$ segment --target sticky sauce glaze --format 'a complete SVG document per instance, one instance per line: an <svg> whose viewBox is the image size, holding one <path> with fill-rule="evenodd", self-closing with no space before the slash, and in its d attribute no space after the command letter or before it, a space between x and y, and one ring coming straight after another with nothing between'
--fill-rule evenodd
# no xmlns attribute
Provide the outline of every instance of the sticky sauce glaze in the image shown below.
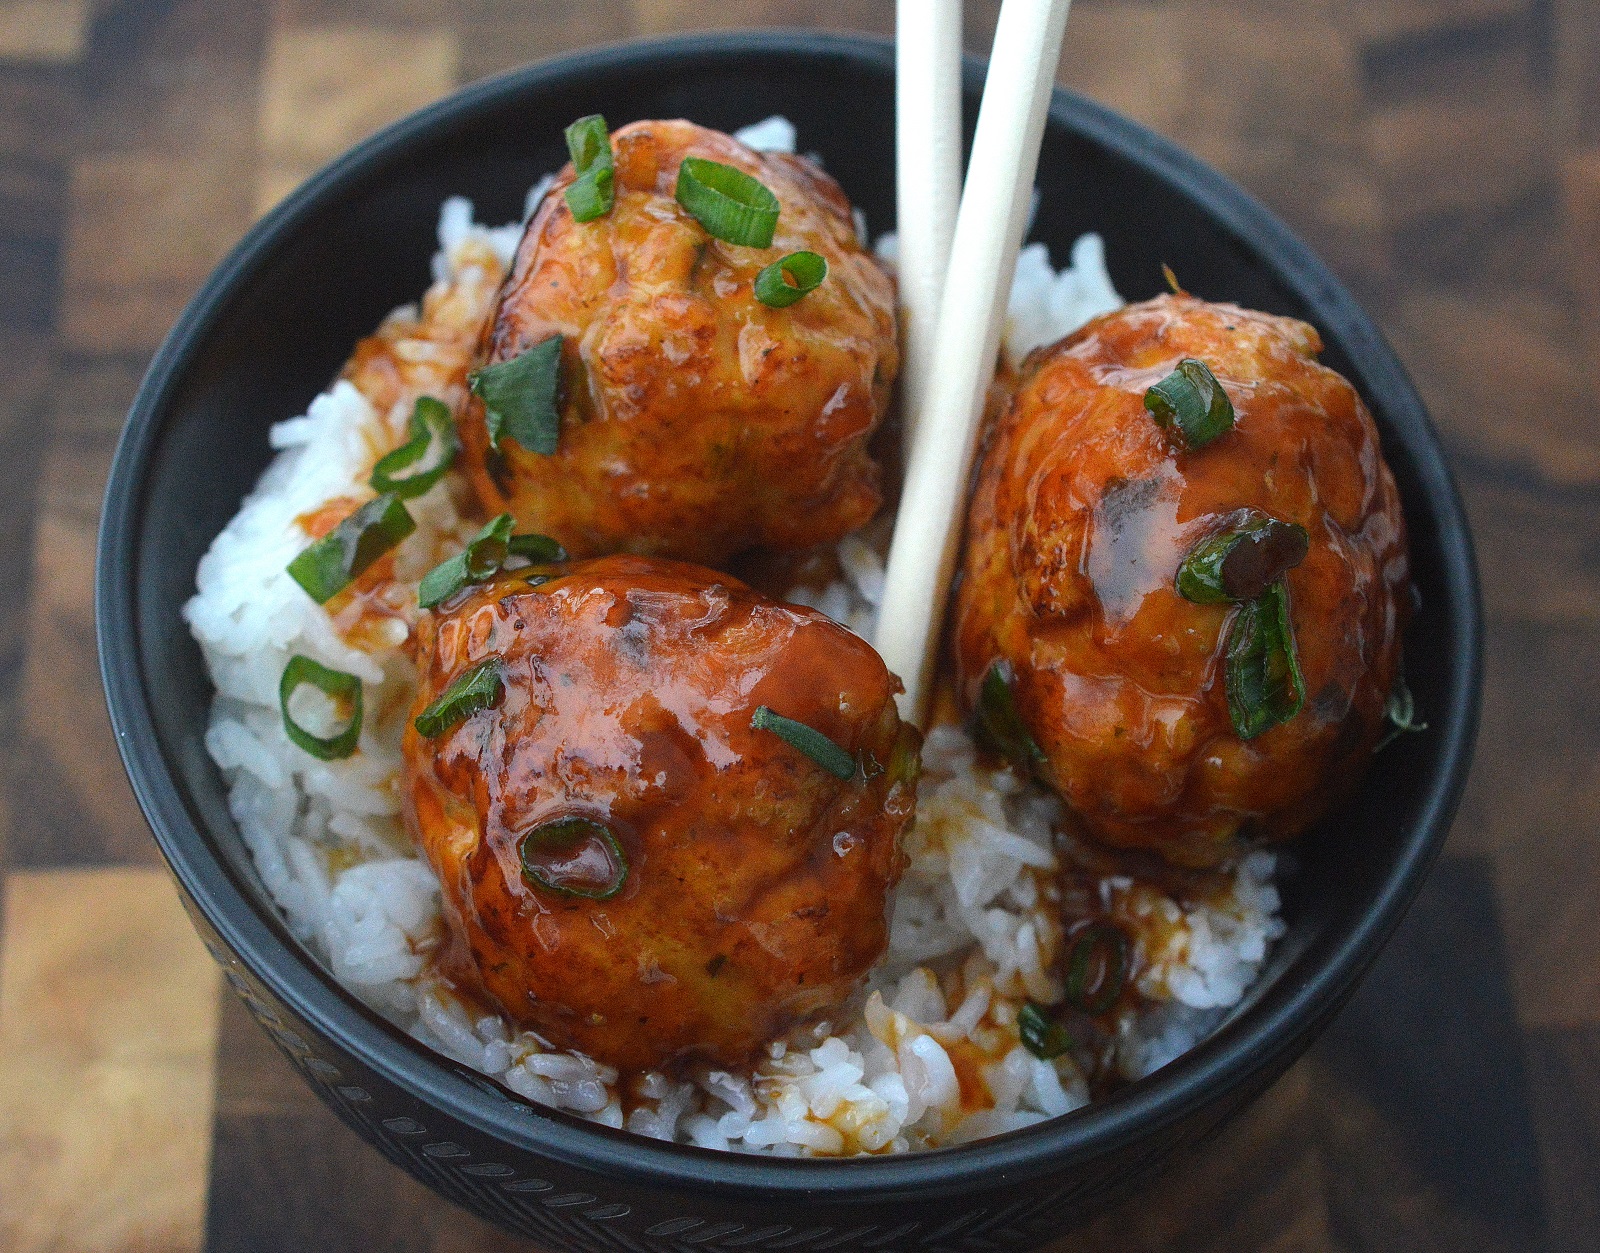
<svg viewBox="0 0 1600 1253"><path fill-rule="evenodd" d="M604 217L575 223L561 193L573 179L566 168L529 223L482 344L481 359L492 364L510 359L555 333L564 336L562 436L554 456L530 454L511 442L491 452L481 403L470 399L460 420L467 467L487 513L512 512L523 528L553 535L575 556L624 551L714 563L756 545L782 549L830 543L871 519L881 504L880 476L866 443L885 412L899 362L893 281L857 239L849 202L833 179L804 158L755 151L728 136L684 121L645 121L615 132L615 205ZM782 211L771 248L732 245L711 236L674 198L678 168L686 155L734 166L762 181L779 199ZM799 302L777 310L755 300L752 283L765 265L798 250L817 252L829 263L826 281Z"/></svg>
<svg viewBox="0 0 1600 1253"><path fill-rule="evenodd" d="M420 711L464 671L490 655L501 659L503 698L433 741L408 728L403 748L412 832L440 877L457 950L453 966L516 1019L556 1042L631 1071L701 1059L735 1065L797 1023L842 1004L886 946L886 898L898 871L897 838L913 816L917 736L894 712L895 682L866 643L813 611L777 604L728 577L677 563L611 557L577 564L541 587L509 574L424 616L419 631ZM572 898L539 887L523 875L517 847L525 833L552 819L576 816L606 825L623 850L630 870L621 892L605 901ZM759 704L818 729L863 761L854 780L839 781L778 736L750 727Z"/></svg>
<svg viewBox="0 0 1600 1253"><path fill-rule="evenodd" d="M1315 361L1322 343L1303 322L1170 295L1113 313L1028 359L1015 397L991 433L971 510L956 617L957 676L969 703L989 662L1004 656L1017 672L1019 709L1049 760L1044 772L1092 833L1113 844L1153 849L1184 865L1207 865L1233 853L1238 832L1281 839L1299 831L1338 796L1369 756L1398 669L1400 631L1410 595L1403 518L1371 417L1348 381ZM1226 704L1221 655L1232 606L1190 604L1172 586L1182 556L1246 505L1308 528L1311 552L1286 578L1308 703L1300 716L1247 743L1234 735ZM1203 360L1223 384L1236 410L1236 428L1202 449L1181 452L1143 409L1143 393L1187 356Z"/></svg>

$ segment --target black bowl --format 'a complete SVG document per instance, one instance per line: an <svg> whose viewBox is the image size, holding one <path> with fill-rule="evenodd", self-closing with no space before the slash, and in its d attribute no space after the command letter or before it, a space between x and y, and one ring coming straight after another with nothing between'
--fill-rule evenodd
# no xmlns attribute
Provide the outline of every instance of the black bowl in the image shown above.
<svg viewBox="0 0 1600 1253"><path fill-rule="evenodd" d="M821 1162L764 1159L663 1145L533 1106L406 1038L343 991L292 939L263 889L226 808L224 785L202 744L211 694L200 654L179 616L200 557L268 461L267 426L302 409L332 376L356 339L424 286L439 202L457 191L475 198L480 221L514 220L528 185L563 161L562 126L594 110L614 120L683 116L727 130L781 111L880 230L893 222L893 57L887 42L771 32L684 39L589 51L478 84L397 124L330 166L261 221L207 283L159 352L135 401L111 473L98 552L97 615L104 684L125 767L198 928L238 994L321 1096L381 1152L450 1198L555 1250L1016 1249L1057 1234L1144 1177L1179 1146L1200 1139L1278 1075L1325 1026L1397 923L1447 830L1467 773L1479 705L1481 624L1475 569L1463 513L1425 409L1379 332L1330 272L1274 218L1238 188L1151 133L1066 92L1055 93L1040 168L1041 207L1033 231L1059 258L1081 230L1102 232L1118 289L1137 299L1158 289L1160 262L1173 262L1190 291L1310 320L1327 340L1326 361L1353 379L1374 410L1405 504L1422 607L1409 632L1409 679L1429 728L1381 753L1358 796L1303 841L1284 889L1289 927L1254 994L1216 1035L1155 1075L1083 1111L979 1144L895 1159ZM982 67L967 66L967 116L975 117Z"/></svg>

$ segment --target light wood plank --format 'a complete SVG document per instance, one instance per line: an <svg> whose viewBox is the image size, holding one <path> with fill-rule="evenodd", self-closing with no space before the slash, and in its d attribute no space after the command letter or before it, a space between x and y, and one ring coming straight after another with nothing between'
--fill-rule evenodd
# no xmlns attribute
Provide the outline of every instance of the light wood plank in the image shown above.
<svg viewBox="0 0 1600 1253"><path fill-rule="evenodd" d="M74 165L69 198L69 214L63 269L61 330L69 347L90 352L142 351L156 348L191 295L248 225L248 187L240 186L235 163L203 154L179 156L156 152L130 152L88 157Z"/></svg>
<svg viewBox="0 0 1600 1253"><path fill-rule="evenodd" d="M262 80L259 119L262 164L256 196L257 212L264 212L322 165L374 131L449 92L455 83L460 59L456 34L449 29L391 30L351 26L304 26L281 29L272 36Z"/></svg>
<svg viewBox="0 0 1600 1253"><path fill-rule="evenodd" d="M75 61L82 55L87 38L91 14L88 0L9 0L0 4L0 59L28 63L65 63Z"/></svg>
<svg viewBox="0 0 1600 1253"><path fill-rule="evenodd" d="M190 927L166 874L152 870L104 869L18 873L7 880L0 954L0 1219L0 1246L12 1253L43 1253L67 1248L102 1253L198 1250L201 1241L213 1101L213 1055L217 1029L219 973Z"/></svg>

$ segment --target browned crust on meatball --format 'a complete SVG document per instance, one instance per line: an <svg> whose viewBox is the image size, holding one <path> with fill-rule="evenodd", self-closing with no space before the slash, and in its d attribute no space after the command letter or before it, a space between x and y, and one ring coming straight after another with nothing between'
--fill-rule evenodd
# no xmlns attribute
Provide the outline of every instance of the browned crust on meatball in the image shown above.
<svg viewBox="0 0 1600 1253"><path fill-rule="evenodd" d="M781 153L759 153L728 136L684 121L645 121L615 132L615 205L607 215L588 223L575 222L562 196L574 173L566 167L528 225L480 352L481 362L500 363L557 333L564 337L562 422L559 447L551 457L528 452L509 440L491 452L481 403L472 398L461 418L466 467L489 514L510 510L522 526L555 536L576 556L628 551L714 563L750 547L796 548L834 541L869 520L881 504L880 476L866 443L885 411L899 362L893 281L857 239L849 203L837 183L808 160ZM779 198L781 213L772 246L757 250L712 238L674 199L678 167L690 154L732 165L759 179ZM786 309L768 308L753 297L753 281L764 266L797 249L820 253L830 268L822 285Z"/></svg>
<svg viewBox="0 0 1600 1253"><path fill-rule="evenodd" d="M1003 657L1016 671L1019 709L1047 759L1041 770L1094 836L1113 844L1157 850L1183 865L1210 865L1237 851L1237 834L1286 839L1315 819L1363 768L1382 729L1384 703L1395 682L1410 588L1403 516L1371 415L1347 380L1315 359L1322 346L1315 329L1297 321L1176 294L1111 313L1027 360L1017 394L989 437L971 509L954 633L959 684L969 705L990 662ZM1234 607L1192 604L1174 591L1174 573L1189 548L1246 505L1308 528L1311 552L1286 578L1307 699L1299 716L1246 743L1233 732L1226 702L1222 649ZM1205 361L1227 390L1237 415L1235 429L1201 450L1180 451L1143 407L1144 392L1188 356Z"/></svg>
<svg viewBox="0 0 1600 1253"><path fill-rule="evenodd" d="M868 644L818 613L768 600L734 580L689 565L619 556L577 564L539 588L511 575L460 596L420 623L418 712L465 670L487 657L499 657L505 692L499 701L433 741L408 728L403 744L406 815L410 830L441 880L458 965L514 1019L554 1042L630 1071L700 1061L737 1065L799 1022L838 1010L887 945L886 897L899 873L898 837L913 817L918 737L895 714L897 684ZM517 849L521 835L545 821L574 815L607 824L631 864L623 890L609 901L554 894L522 875ZM762 704L821 731L864 763L853 779L842 782L772 732L752 728L753 711Z"/></svg>

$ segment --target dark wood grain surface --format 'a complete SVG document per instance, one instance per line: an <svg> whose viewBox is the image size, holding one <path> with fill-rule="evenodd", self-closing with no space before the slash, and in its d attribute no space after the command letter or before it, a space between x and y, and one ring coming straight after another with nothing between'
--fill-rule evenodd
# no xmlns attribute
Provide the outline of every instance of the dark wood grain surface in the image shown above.
<svg viewBox="0 0 1600 1253"><path fill-rule="evenodd" d="M1053 1246L1063 1250L1561 1251L1600 1248L1600 419L1600 5L1591 0L1078 1L1070 20L1061 80L1167 134L1245 184L1327 258L1389 333L1432 408L1469 505L1482 563L1490 628L1483 734L1471 787L1445 856L1381 963L1327 1036L1268 1094L1142 1197ZM814 26L890 33L889 0L0 0L0 578L10 609L0 620L0 909L0 1247L9 1250L399 1250L434 1253L526 1248L446 1205L364 1147L319 1105L200 961L183 1004L162 1000L191 946L112 747L95 674L90 574L100 491L122 418L148 357L201 279L256 215L319 165L377 126L475 77L592 42L710 26ZM968 3L968 41L986 48L997 4ZM124 1005L118 1040L96 1037L90 1007ZM127 936L149 933L172 947L158 969ZM106 937L106 909L144 928ZM128 1125L142 1130L141 1153L122 1149Z"/></svg>

